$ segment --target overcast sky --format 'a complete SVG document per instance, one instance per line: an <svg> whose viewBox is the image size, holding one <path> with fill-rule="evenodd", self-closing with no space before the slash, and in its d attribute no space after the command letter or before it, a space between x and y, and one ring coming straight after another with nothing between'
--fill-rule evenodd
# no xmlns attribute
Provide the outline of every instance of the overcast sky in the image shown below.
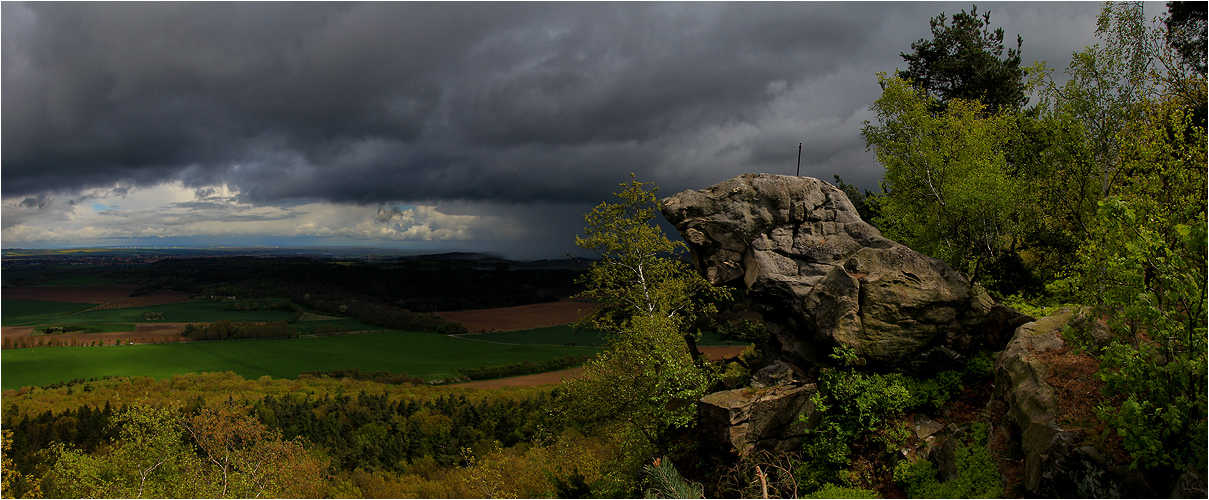
<svg viewBox="0 0 1209 500"><path fill-rule="evenodd" d="M929 34L929 17L970 8L971 3L859 2L745 3L57 3L2 3L2 246L8 248L132 245L350 245L407 249L488 251L520 259L556 258L573 249L586 210L607 199L631 173L661 186L661 195L698 189L746 172L794 173L799 142L803 144L801 173L831 181L833 175L874 190L882 171L858 134L879 91L875 73L906 68L899 54ZM1073 53L1092 43L1098 4L1093 2L979 3L1011 41L1022 35L1024 63L1042 60L1061 71ZM1148 16L1162 13L1163 3L1146 4Z"/></svg>

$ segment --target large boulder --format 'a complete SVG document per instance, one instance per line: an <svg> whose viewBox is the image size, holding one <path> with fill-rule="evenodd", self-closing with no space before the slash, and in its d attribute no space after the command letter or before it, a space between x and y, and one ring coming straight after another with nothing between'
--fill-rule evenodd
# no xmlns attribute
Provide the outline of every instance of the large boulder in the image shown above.
<svg viewBox="0 0 1209 500"><path fill-rule="evenodd" d="M985 321L995 305L985 292L943 262L921 254L889 239L861 219L843 191L815 178L748 173L699 191L685 191L663 200L662 214L685 238L697 268L714 284L739 287L762 314L771 333L770 346L776 356L801 367L828 362L827 356L837 344L850 347L873 368L921 373L944 369L974 350L1001 347L1007 335L986 331ZM1014 329L1024 316L1008 311L999 328Z"/></svg>

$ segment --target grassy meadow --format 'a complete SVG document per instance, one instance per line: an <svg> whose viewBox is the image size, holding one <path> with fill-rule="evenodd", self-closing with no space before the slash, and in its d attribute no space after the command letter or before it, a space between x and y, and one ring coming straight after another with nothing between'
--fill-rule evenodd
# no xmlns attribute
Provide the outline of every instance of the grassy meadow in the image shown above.
<svg viewBox="0 0 1209 500"><path fill-rule="evenodd" d="M52 322L58 318L78 313L95 306L97 304L85 303L59 302L11 299L2 299L0 303L0 320L3 326L30 326ZM72 322L78 322L73 315Z"/></svg>
<svg viewBox="0 0 1209 500"><path fill-rule="evenodd" d="M208 301L185 302L138 307L127 307L86 311L97 304L56 302L4 299L2 305L3 326L28 326L65 323L76 324L105 323L205 323L224 320L236 322L255 322L292 321L295 317L292 311L272 310L245 311L222 310L224 303ZM146 320L143 315L149 313L164 313L164 319Z"/></svg>
<svg viewBox="0 0 1209 500"><path fill-rule="evenodd" d="M303 371L329 370L355 368L365 371L388 371L408 374L431 380L448 377L457 369L528 361L542 361L561 356L592 354L598 351L590 347L573 347L538 345L509 345L474 341L430 333L395 331L313 338L85 347L51 347L5 350L0 364L3 376L0 380L0 389L13 389L25 386L40 386L66 380L107 376L148 376L158 379L194 372L231 371L252 379L267 375L274 378L295 378Z"/></svg>
<svg viewBox="0 0 1209 500"><path fill-rule="evenodd" d="M194 301L148 306L93 310L71 316L72 323L199 323L226 320L236 322L255 322L292 321L295 317L292 311L272 310L245 311L221 310L225 303L209 301ZM144 319L143 313L164 313L164 319L148 320Z"/></svg>

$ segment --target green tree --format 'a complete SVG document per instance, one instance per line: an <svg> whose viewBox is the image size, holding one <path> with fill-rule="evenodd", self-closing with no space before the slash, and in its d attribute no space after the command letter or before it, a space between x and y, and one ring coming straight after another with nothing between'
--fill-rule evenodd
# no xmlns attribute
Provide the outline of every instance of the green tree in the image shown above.
<svg viewBox="0 0 1209 500"><path fill-rule="evenodd" d="M998 257L1010 244L1022 205L1018 186L1007 173L1005 145L1011 136L1013 121L1003 113L987 115L984 106L976 101L953 99L942 113L932 113L927 94L898 77L888 77L883 73L878 76L884 91L872 108L880 124L865 123L861 134L885 169L881 185L885 194L878 199L879 217L874 221L884 234L928 255L941 259L979 281L987 262Z"/></svg>
<svg viewBox="0 0 1209 500"><path fill-rule="evenodd" d="M1081 182L1096 195L1091 204L1079 208L1090 213L1082 214L1085 221L1095 209L1095 201L1111 195L1124 174L1120 166L1120 133L1126 125L1140 119L1140 104L1151 89L1148 83L1155 48L1148 37L1141 3L1106 3L1098 17L1096 34L1104 43L1096 43L1072 55L1072 60L1066 71L1069 80L1060 87L1050 82L1045 94L1052 102L1054 112L1070 115L1082 125L1083 136L1080 141L1087 145L1088 154L1079 159L1080 165L1074 166L1085 179Z"/></svg>
<svg viewBox="0 0 1209 500"><path fill-rule="evenodd" d="M137 403L116 418L121 430L112 447L90 454L60 443L52 450L57 459L41 483L47 495L66 498L103 497L113 498L264 497L317 497L325 491L326 467L323 459L315 456L298 441L285 441L240 409L229 405L205 406L195 415L185 417L177 406L154 407Z"/></svg>
<svg viewBox="0 0 1209 500"><path fill-rule="evenodd" d="M1073 289L1082 302L1096 305L1119 337L1101 353L1102 375L1110 395L1120 395L1126 402L1100 407L1103 416L1119 430L1125 448L1138 460L1133 465L1144 468L1165 467L1176 469L1190 463L1203 470L1206 465L1206 394L1209 389L1206 370L1206 330L1209 293L1205 279L1209 257L1206 222L1206 129L1191 126L1192 119L1180 107L1169 103L1153 105L1142 122L1132 124L1122 145L1122 168L1130 172L1117 195L1101 200L1090 236L1079 249L1080 262ZM1180 132L1191 128L1195 133L1190 136Z"/></svg>
<svg viewBox="0 0 1209 500"><path fill-rule="evenodd" d="M868 190L861 190L857 187L851 184L846 183L839 175L833 175L835 181L834 185L842 191L852 203L860 216L865 222L870 223L879 215L877 208L877 199L879 195Z"/></svg>
<svg viewBox="0 0 1209 500"><path fill-rule="evenodd" d="M1166 43L1161 45L1157 58L1162 68L1160 79L1170 99L1178 101L1188 110L1193 118L1192 123L1203 128L1207 123L1207 111L1209 107L1209 96L1206 90L1206 54L1209 49L1209 32L1205 2L1168 2L1168 15L1164 18L1165 30L1162 34ZM1153 30L1157 33L1162 30Z"/></svg>
<svg viewBox="0 0 1209 500"><path fill-rule="evenodd" d="M1020 47L1023 41L1018 35L1016 49L1007 49L1005 57L1004 34L1002 28L990 31L989 12L979 16L976 5L968 12L963 11L953 16L950 24L944 13L930 20L933 39L922 39L912 44L913 54L901 53L901 57L908 63L908 70L898 72L899 77L912 83L942 104L954 99L983 102L989 115L1003 110L1019 109L1028 102L1024 80L1028 72L1021 67Z"/></svg>
<svg viewBox="0 0 1209 500"><path fill-rule="evenodd" d="M118 441L109 452L90 455L63 445L56 446L57 461L44 478L43 485L48 496L72 498L98 497L119 498L172 498L198 496L202 482L198 474L201 463L183 438L182 431L177 423L178 409L171 407L153 407L139 404L133 406L115 419L122 426Z"/></svg>
<svg viewBox="0 0 1209 500"><path fill-rule="evenodd" d="M585 371L568 385L564 400L569 418L582 422L623 422L648 445L663 447L667 429L689 425L695 415L694 402L708 389L713 378L690 354L686 335L695 318L714 309L710 301L729 297L729 291L711 285L678 256L686 250L684 243L670 241L654 223L657 209L656 189L647 189L648 183L633 181L622 185L618 203L602 203L586 215L585 236L576 238L577 246L595 253L599 258L581 280L586 289L583 295L597 299L601 306L580 325L612 333L606 351L585 365Z"/></svg>
<svg viewBox="0 0 1209 500"><path fill-rule="evenodd" d="M1164 20L1167 30L1165 37L1167 44L1173 48L1179 55L1182 63L1193 71L1203 74L1209 70L1206 65L1206 57L1209 50L1209 26L1207 26L1207 16L1209 16L1209 3L1197 1L1173 1L1167 3L1168 15Z"/></svg>
<svg viewBox="0 0 1209 500"><path fill-rule="evenodd" d="M13 432L9 429L3 429L0 433L0 452L2 456L0 460L0 490L3 494L3 498L37 498L42 496L40 486L31 474L24 474L18 470L12 457L13 449Z"/></svg>
<svg viewBox="0 0 1209 500"><path fill-rule="evenodd" d="M245 408L229 403L205 406L196 414L185 420L184 425L207 465L208 484L215 490L211 494L223 497L315 497L322 493L327 468L321 459L312 455L299 440L283 441L279 432L270 429L248 414Z"/></svg>

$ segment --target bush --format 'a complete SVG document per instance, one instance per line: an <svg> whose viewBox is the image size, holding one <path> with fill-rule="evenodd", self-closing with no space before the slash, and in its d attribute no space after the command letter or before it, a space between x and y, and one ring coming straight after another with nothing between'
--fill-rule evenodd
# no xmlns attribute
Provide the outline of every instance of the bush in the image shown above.
<svg viewBox="0 0 1209 500"><path fill-rule="evenodd" d="M769 333L764 323L745 319L740 320L732 321L721 324L717 327L717 333L724 339L736 339L746 343L758 345L762 345L768 341Z"/></svg>
<svg viewBox="0 0 1209 500"><path fill-rule="evenodd" d="M869 480L849 471L854 455L860 454L880 457L902 446L910 436L909 425L903 419L908 411L940 408L962 390L963 371L944 371L929 379L918 379L897 373L883 374L858 372L848 367L825 369L819 377L819 391L814 397L815 412L822 415L816 429L807 432L804 442L804 461L798 472L804 491L821 488L830 483L857 487L870 486ZM850 365L857 363L853 349L840 346L836 348L832 358ZM971 371L982 371L984 361L980 360Z"/></svg>
<svg viewBox="0 0 1209 500"><path fill-rule="evenodd" d="M896 483L903 487L910 498L996 498L1002 496L1003 490L999 472L987 449L985 441L985 427L976 425L972 432L975 437L972 441L958 447L955 454L957 476L941 483L937 477L937 467L928 460L911 461L907 460L898 463L894 470L893 476Z"/></svg>

